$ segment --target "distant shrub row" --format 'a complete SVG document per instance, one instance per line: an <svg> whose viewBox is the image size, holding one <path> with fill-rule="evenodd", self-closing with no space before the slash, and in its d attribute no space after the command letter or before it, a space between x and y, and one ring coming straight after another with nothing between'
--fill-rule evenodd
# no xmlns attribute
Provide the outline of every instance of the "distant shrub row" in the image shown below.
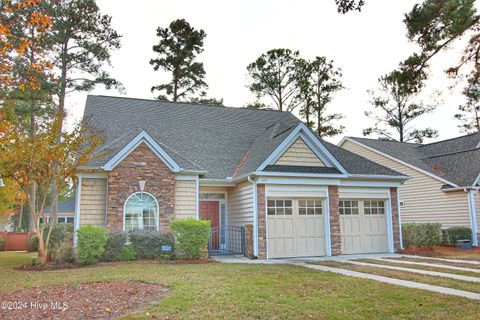
<svg viewBox="0 0 480 320"><path fill-rule="evenodd" d="M428 248L432 249L439 245L456 245L457 241L465 239L472 240L472 233L470 228L464 227L453 227L442 230L442 225L438 223L411 223L402 225L403 246L407 249L412 248Z"/></svg>

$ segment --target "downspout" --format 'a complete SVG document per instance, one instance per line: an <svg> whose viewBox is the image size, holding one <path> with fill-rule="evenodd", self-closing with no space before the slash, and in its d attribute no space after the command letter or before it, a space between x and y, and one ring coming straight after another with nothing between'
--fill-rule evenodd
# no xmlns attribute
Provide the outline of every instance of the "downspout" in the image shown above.
<svg viewBox="0 0 480 320"><path fill-rule="evenodd" d="M401 201L400 200L400 190L401 189L397 188L397 205L399 230L399 235L400 249L404 250L403 243L403 233L402 226L401 213L401 209L400 205Z"/></svg>
<svg viewBox="0 0 480 320"><path fill-rule="evenodd" d="M73 246L76 247L77 241L77 235L79 227L80 217L80 204L81 194L82 180L82 176L78 174L78 183L76 192L75 207L74 229Z"/></svg>
<svg viewBox="0 0 480 320"><path fill-rule="evenodd" d="M256 258L258 255L258 213L257 192L257 182L252 179L250 175L248 176L247 177L248 181L252 184L253 188L253 254Z"/></svg>
<svg viewBox="0 0 480 320"><path fill-rule="evenodd" d="M465 190L467 193L469 207L471 223L472 231L472 242L473 246L478 246L478 242L477 229L478 231L477 224L477 217L475 203L475 190L468 190L470 191Z"/></svg>

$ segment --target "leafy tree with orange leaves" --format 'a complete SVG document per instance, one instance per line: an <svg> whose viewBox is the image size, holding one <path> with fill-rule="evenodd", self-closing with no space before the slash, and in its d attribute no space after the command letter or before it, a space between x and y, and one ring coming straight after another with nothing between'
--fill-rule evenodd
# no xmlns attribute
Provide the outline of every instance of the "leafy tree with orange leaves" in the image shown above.
<svg viewBox="0 0 480 320"><path fill-rule="evenodd" d="M60 120L57 116L49 125L38 131L33 140L15 121L15 117L11 117L12 111L8 109L3 109L0 115L0 174L3 178L15 181L18 185L32 214L35 232L39 241L38 259L42 263L46 263L48 259L48 245L50 240L51 224L45 224L39 225L39 217L46 221L44 209L53 182L60 187L67 185L69 181L74 180L77 168L88 161L103 154L95 154L95 151L102 141L100 137L89 130L85 124L78 124L72 132L65 132L59 133ZM33 205L29 187L34 183L37 187L37 207ZM55 166L59 162L62 166Z"/></svg>
<svg viewBox="0 0 480 320"><path fill-rule="evenodd" d="M51 49L52 22L51 15L53 2L48 0L11 0L0 2L0 56L1 60L0 67L0 98L3 108L7 105L15 107L18 119L33 140L41 117L51 115L52 103L51 94L48 90L52 88L53 72L53 63L51 59ZM33 207L36 207L35 197L36 193L36 186L32 183L30 190ZM30 230L33 230L33 217L30 215Z"/></svg>

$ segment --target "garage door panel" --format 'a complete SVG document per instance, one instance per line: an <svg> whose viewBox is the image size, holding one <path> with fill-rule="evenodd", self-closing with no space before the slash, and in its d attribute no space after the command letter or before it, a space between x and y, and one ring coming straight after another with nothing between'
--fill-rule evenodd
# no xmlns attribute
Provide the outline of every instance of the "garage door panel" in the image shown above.
<svg viewBox="0 0 480 320"><path fill-rule="evenodd" d="M387 252L388 248L387 227L385 211L385 205L383 200L342 200L340 203L340 220L342 248L342 253L346 254L361 253L366 253Z"/></svg>
<svg viewBox="0 0 480 320"><path fill-rule="evenodd" d="M322 200L313 200L300 202L303 200L292 200L268 201L273 206L283 202L291 201L292 205L292 214L287 216L283 215L271 214L267 216L268 232L268 254L270 258L311 256L320 256L325 255L324 218L321 206ZM299 212L299 201L304 207L301 215ZM278 210L273 210L270 208L268 212L278 212Z"/></svg>

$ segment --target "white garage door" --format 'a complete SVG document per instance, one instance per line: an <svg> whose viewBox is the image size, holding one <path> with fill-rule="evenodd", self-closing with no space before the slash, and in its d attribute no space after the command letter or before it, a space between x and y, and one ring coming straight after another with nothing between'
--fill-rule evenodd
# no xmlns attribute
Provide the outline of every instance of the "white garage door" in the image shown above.
<svg viewBox="0 0 480 320"><path fill-rule="evenodd" d="M339 203L341 234L341 246L342 254L365 253L373 253L388 252L387 228L385 200L341 200Z"/></svg>
<svg viewBox="0 0 480 320"><path fill-rule="evenodd" d="M324 203L323 199L270 199L267 201L268 249L268 258L295 257L320 256L325 255L324 207Z"/></svg>

